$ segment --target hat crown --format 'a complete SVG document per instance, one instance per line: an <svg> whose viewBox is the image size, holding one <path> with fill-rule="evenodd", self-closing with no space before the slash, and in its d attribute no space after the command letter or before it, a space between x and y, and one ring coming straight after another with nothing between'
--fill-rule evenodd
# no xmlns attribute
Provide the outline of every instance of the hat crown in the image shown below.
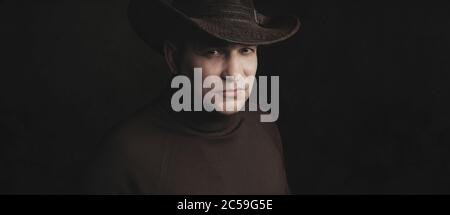
<svg viewBox="0 0 450 215"><path fill-rule="evenodd" d="M188 16L192 18L210 18L231 19L239 21L250 22L257 22L255 8L252 0L189 0L191 1L183 0L173 0L172 3L173 6L184 13Z"/></svg>

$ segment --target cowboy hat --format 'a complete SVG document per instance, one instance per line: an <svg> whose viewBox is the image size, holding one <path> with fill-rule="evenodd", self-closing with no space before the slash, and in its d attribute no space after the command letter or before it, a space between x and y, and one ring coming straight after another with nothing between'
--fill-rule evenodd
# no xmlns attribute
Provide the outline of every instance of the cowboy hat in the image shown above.
<svg viewBox="0 0 450 215"><path fill-rule="evenodd" d="M129 20L131 25L142 39L147 42L150 46L161 52L163 41L167 39L172 35L186 36L188 32L202 32L214 37L228 42L251 45L263 45L270 44L282 41L290 37L296 33L300 27L300 23L297 17L288 15L284 16L268 17L258 12L255 8L252 0L173 0L170 2L166 0L130 0L128 11Z"/></svg>

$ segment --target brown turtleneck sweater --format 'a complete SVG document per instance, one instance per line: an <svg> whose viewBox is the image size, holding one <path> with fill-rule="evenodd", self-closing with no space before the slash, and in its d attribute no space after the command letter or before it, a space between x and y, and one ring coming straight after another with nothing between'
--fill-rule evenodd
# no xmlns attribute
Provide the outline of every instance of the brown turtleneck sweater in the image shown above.
<svg viewBox="0 0 450 215"><path fill-rule="evenodd" d="M86 183L87 193L94 194L232 194L289 194L289 188L286 177L281 140L276 125L272 123L263 123L259 121L260 112L241 112L228 116L212 112L173 112L169 106L170 98L166 93L152 104L118 126L108 134L101 146L98 154L93 162L89 167L89 172Z"/></svg>

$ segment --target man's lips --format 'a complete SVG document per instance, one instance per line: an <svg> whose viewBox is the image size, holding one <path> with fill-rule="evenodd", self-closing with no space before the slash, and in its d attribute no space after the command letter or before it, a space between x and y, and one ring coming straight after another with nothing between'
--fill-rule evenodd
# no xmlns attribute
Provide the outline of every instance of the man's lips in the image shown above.
<svg viewBox="0 0 450 215"><path fill-rule="evenodd" d="M232 90L226 90L216 92L219 93L229 97L234 96L238 93L242 92L244 91L245 93L245 89L236 89Z"/></svg>

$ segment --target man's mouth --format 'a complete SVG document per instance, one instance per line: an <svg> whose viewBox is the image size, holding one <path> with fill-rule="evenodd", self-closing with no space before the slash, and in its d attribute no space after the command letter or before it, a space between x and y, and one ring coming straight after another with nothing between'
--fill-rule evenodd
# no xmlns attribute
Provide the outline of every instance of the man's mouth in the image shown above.
<svg viewBox="0 0 450 215"><path fill-rule="evenodd" d="M224 94L222 95L229 97L233 97L237 95L237 93L245 92L245 89L236 89L232 90L224 90L218 93Z"/></svg>

